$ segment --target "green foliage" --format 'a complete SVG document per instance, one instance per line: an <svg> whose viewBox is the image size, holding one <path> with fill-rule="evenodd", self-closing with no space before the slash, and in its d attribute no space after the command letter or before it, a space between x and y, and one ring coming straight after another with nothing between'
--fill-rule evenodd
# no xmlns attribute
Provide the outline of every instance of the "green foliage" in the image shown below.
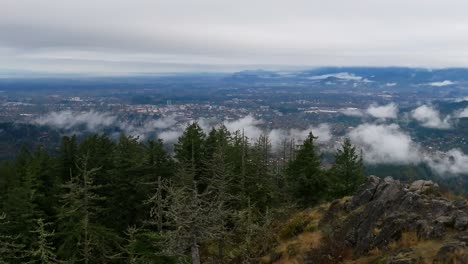
<svg viewBox="0 0 468 264"><path fill-rule="evenodd" d="M58 263L62 263L57 260L56 252L55 248L52 243L53 238L54 236L54 232L50 232L46 229L53 224L49 223L44 223L44 220L40 218L36 220L37 227L33 232L36 239L32 246L32 250L30 250L29 254L31 259L28 263L53 264Z"/></svg>
<svg viewBox="0 0 468 264"><path fill-rule="evenodd" d="M356 190L359 185L363 183L365 179L364 170L364 166L362 158L362 154L360 155L357 153L356 148L351 143L349 139L345 139L341 147L335 155L335 162L333 166L330 171L332 182L330 183L332 187L333 191L334 198L337 198L353 194Z"/></svg>
<svg viewBox="0 0 468 264"><path fill-rule="evenodd" d="M53 155L40 147L31 152L23 148L15 161L0 164L0 196L2 200L0 211L8 215L9 221L2 216L0 220L0 263L59 263L61 259L65 263L174 263L178 262L209 263L255 263L259 255L266 254L276 242L277 233L272 232L273 223L282 217L292 204L307 206L331 197L346 195L352 192L362 179L362 161L348 141L336 155L336 163L329 172L321 167L321 156L315 145L315 138L312 133L297 149L293 140L284 140L280 153L273 153L271 143L266 134L251 142L240 130L232 134L223 126L214 128L206 135L196 122L187 127L175 146L173 156L168 153L163 142L157 139L144 142L137 138L122 135L116 140L103 135L91 135L78 142L75 136L63 137L57 153ZM302 231L315 230L318 224L306 217L294 219L285 225L280 235L287 238Z"/></svg>
<svg viewBox="0 0 468 264"><path fill-rule="evenodd" d="M314 142L316 138L311 131L308 136L304 141L297 151L294 159L289 164L287 171L288 177L287 179L290 193L298 203L304 206L310 204L314 204L325 198L327 194L328 183L324 173L321 168L321 161L320 156L317 152L316 147Z"/></svg>
<svg viewBox="0 0 468 264"><path fill-rule="evenodd" d="M7 218L6 214L2 213L0 215L0 264L18 263L24 259L25 255L25 246L19 243L18 240L19 236L9 235L6 230L10 222L5 218Z"/></svg>

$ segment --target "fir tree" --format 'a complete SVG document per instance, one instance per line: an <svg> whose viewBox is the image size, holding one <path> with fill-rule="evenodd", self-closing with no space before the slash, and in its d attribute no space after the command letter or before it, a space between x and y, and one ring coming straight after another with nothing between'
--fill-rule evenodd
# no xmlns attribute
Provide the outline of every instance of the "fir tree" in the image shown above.
<svg viewBox="0 0 468 264"><path fill-rule="evenodd" d="M291 196L301 205L314 204L324 198L327 192L327 184L321 169L321 159L317 152L314 142L316 138L311 131L308 136L296 152L295 158L290 162L287 170L288 176L288 183Z"/></svg>
<svg viewBox="0 0 468 264"><path fill-rule="evenodd" d="M19 242L19 235L12 235L7 233L6 230L9 228L5 228L11 223L5 218L7 218L5 213L1 213L0 216L0 264L18 263L24 259L25 255L25 246Z"/></svg>
<svg viewBox="0 0 468 264"><path fill-rule="evenodd" d="M55 252L55 248L52 243L54 236L54 232L50 232L46 229L53 224L49 223L44 223L43 219L40 218L36 220L36 228L32 232L36 238L33 244L32 249L29 253L31 259L28 263L50 264L63 263L57 260L57 257Z"/></svg>
<svg viewBox="0 0 468 264"><path fill-rule="evenodd" d="M102 186L94 184L94 177L96 173L101 168L89 168L89 156L85 156L79 160L77 167L78 175L71 175L69 182L64 185L65 193L62 197L62 206L59 212L59 235L61 239L59 250L60 255L65 259L81 263L105 262L107 256L111 256L109 243L116 239L109 229L97 223L96 216L101 209L98 204L105 199L98 195L96 191Z"/></svg>
<svg viewBox="0 0 468 264"><path fill-rule="evenodd" d="M338 149L335 155L335 162L331 170L331 172L333 179L333 187L335 196L340 197L353 194L356 190L359 185L362 184L365 179L364 172L364 167L362 157L362 155L357 154L356 147L352 145L349 139L345 139L340 149Z"/></svg>

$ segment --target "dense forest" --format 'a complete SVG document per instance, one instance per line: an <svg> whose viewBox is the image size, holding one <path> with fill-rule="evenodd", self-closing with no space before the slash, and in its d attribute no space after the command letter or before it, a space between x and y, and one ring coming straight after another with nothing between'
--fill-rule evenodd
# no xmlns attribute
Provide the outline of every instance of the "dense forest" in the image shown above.
<svg viewBox="0 0 468 264"><path fill-rule="evenodd" d="M245 137L241 131L230 134L225 127L216 127L206 135L196 122L188 126L174 147L174 152L169 154L160 140L141 142L136 138L122 135L117 141L101 134L90 136L78 142L75 136L63 137L57 154L50 154L45 146L29 151L24 147L15 160L0 163L0 263L232 263L252 263L274 244L270 230L293 210L311 206L324 201L352 194L360 183L364 181L364 166L359 152L347 139L335 154L333 165L326 168L321 164L322 156L315 145L316 138L312 133L299 145L292 141L285 141L277 155L273 155L271 143L266 135L254 141Z"/></svg>

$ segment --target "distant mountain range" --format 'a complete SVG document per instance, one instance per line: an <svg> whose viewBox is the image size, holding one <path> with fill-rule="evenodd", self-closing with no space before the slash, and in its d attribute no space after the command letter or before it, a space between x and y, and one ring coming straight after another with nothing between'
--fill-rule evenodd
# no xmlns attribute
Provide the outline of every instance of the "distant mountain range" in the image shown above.
<svg viewBox="0 0 468 264"><path fill-rule="evenodd" d="M437 87L448 86L468 82L468 68L427 69L421 68L387 67L380 68L370 67L324 67L310 70L285 72L279 71L251 70L237 72L225 78L228 81L240 81L244 82L259 81L280 81L303 80L319 82L376 82L386 84L390 86L397 85L401 83L412 83Z"/></svg>

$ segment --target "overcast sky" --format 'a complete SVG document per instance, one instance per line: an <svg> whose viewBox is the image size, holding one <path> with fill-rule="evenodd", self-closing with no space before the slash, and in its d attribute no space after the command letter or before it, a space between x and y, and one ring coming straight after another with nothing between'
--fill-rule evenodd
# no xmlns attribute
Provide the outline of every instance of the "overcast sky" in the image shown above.
<svg viewBox="0 0 468 264"><path fill-rule="evenodd" d="M38 0L0 0L0 70L26 70L56 72L115 73L192 71L227 71L252 68L267 68L286 69L294 67L369 65L367 66L408 66L437 67L468 66L468 0L248 0Z"/></svg>

